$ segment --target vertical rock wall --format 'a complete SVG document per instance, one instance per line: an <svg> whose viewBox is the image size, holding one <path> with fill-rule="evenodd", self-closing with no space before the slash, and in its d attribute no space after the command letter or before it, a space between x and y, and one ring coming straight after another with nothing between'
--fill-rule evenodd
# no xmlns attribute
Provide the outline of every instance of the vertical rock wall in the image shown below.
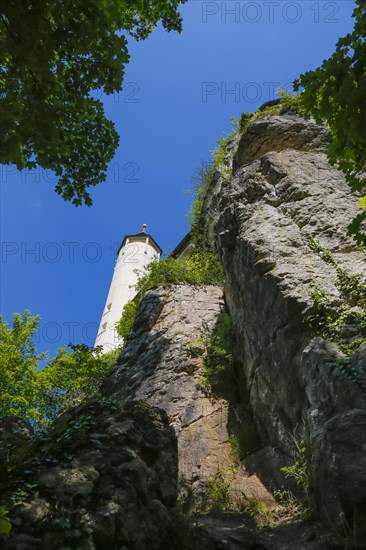
<svg viewBox="0 0 366 550"><path fill-rule="evenodd" d="M336 366L336 359L343 356L337 346L311 336L304 318L311 305L310 284L314 283L325 290L334 304L339 303L341 298L335 285L336 271L311 250L307 242L310 237L318 239L322 245L331 251L337 262L351 273L359 272L366 275L365 256L346 235L348 225L358 211L357 198L351 194L342 173L328 164L325 152L329 139L325 129L294 114L261 118L250 125L241 137L233 159L234 177L230 180L215 177L216 210L210 218L214 219L217 246L226 274L225 295L235 326L243 372L255 418L261 431L273 445L290 452L293 445L292 437L308 439L312 453L313 502L336 524L342 512L363 522L366 511L366 405L359 388L346 378ZM366 369L366 344L353 357L353 364L364 377Z"/></svg>
<svg viewBox="0 0 366 550"><path fill-rule="evenodd" d="M229 441L229 434L240 430L239 419L244 425L243 429L253 430L252 421L248 412L244 414L245 407L239 403L239 395L231 370L224 373L225 382L221 384L218 392L211 393L205 384L205 349L209 339L225 309L223 293L221 288L210 286L200 288L186 285L179 285L171 287L154 289L146 293L139 307L133 329L118 364L104 384L103 392L114 397L122 394L127 401L141 399L154 406L160 407L165 410L177 435L178 443L179 485L182 496L199 496L205 489L207 482L219 469L227 474L236 461ZM248 476L242 466L235 468L235 474L230 475L231 491L234 497L244 491L249 497L254 495L271 504L273 499L255 475Z"/></svg>

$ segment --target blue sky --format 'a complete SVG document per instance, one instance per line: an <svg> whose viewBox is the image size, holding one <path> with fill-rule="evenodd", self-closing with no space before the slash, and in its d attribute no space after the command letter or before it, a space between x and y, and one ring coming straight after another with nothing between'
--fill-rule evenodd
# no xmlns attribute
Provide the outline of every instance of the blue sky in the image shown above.
<svg viewBox="0 0 366 550"><path fill-rule="evenodd" d="M139 232L143 222L166 253L172 250L188 230L187 214L192 197L183 192L192 187L191 179L202 162L207 162L218 138L231 130L230 117L255 110L263 103L273 98L277 87L286 87L300 74L317 66L333 52L337 39L351 30L354 1L229 1L223 2L191 0L181 8L183 19L183 34L168 33L159 28L146 41L130 45L131 59L126 71L124 90L114 96L102 97L108 115L115 123L120 136L120 146L109 168L107 182L92 190L93 207L76 208L60 199L53 189L55 182L52 174L39 169L34 172L20 172L11 166L0 166L1 239L2 243L0 293L0 311L6 320L11 321L13 313L28 309L34 314L41 314L38 349L54 351L68 342L93 344L113 272L116 251L125 234Z"/></svg>

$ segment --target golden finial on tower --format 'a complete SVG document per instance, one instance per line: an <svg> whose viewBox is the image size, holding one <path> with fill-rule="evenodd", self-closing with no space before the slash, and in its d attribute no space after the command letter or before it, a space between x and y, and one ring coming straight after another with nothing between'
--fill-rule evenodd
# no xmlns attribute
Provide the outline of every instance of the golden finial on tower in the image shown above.
<svg viewBox="0 0 366 550"><path fill-rule="evenodd" d="M147 229L147 224L142 224L142 229L145 234Z"/></svg>

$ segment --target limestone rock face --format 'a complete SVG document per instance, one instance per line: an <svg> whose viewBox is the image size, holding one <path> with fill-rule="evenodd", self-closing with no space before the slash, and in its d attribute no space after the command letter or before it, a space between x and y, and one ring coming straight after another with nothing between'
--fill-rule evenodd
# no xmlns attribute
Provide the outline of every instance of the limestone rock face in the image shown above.
<svg viewBox="0 0 366 550"><path fill-rule="evenodd" d="M208 392L204 385L204 356L206 343L225 309L223 293L221 288L210 286L198 288L192 286L179 285L148 291L140 304L133 329L121 358L101 389L103 393L114 398L122 397L127 400L145 400L149 405L164 408L176 433L178 441L179 473L179 484L181 496L198 495L204 490L207 480L213 476L218 469L227 471L234 460L229 440L230 433L238 428L238 418L242 418L246 429L253 429L252 420L245 412L240 402L232 372L225 372L225 382L215 396ZM241 490L249 497L254 495L261 498L271 506L274 500L255 474L249 476L241 465L230 478L232 496L241 495ZM259 443L254 437L255 444Z"/></svg>
<svg viewBox="0 0 366 550"><path fill-rule="evenodd" d="M314 121L307 121L304 125L304 121L298 117L290 114L282 114L284 115L267 117L260 119L250 125L242 136L238 145L234 159L234 171L240 166L248 164L261 157L270 151L282 151L288 149L306 151L317 151L325 153L330 140L329 135L325 128L320 128Z"/></svg>
<svg viewBox="0 0 366 550"><path fill-rule="evenodd" d="M17 448L10 447L8 451L12 460L9 471L5 460L0 466L2 483L6 469L8 481L2 488L2 498L12 495L14 506L10 513L12 529L10 538L0 539L1 549L28 550L70 548L127 548L136 550L169 548L174 542L176 535L172 526L172 509L175 504L177 493L177 446L174 431L169 427L166 414L161 410L150 408L145 404L133 403L121 413L118 404L107 402L101 403L97 400L71 409L57 421L48 439L37 439L19 451L23 454L16 460Z"/></svg>
<svg viewBox="0 0 366 550"><path fill-rule="evenodd" d="M251 124L241 137L233 163L235 175L231 181L216 179L214 193L216 198L215 229L217 247L226 275L225 295L234 322L243 371L255 419L271 445L290 452L294 435L298 438L306 436L312 448L313 497L319 508L329 514L330 501L332 505L331 521L337 522L340 513L364 515L366 499L366 471L364 461L366 445L366 404L358 387L347 379L336 366L336 359L343 356L337 347L318 338L311 339L304 316L311 306L309 291L311 282L324 289L335 304L341 299L335 285L336 271L311 250L306 241L312 236L332 252L337 262L351 273L366 273L365 256L346 235L349 223L358 212L357 199L350 191L341 172L328 164L324 151L329 138L325 129L296 115L288 113L282 116L268 117ZM365 350L361 350L354 359L362 376L366 369ZM350 476L353 483L346 483Z"/></svg>

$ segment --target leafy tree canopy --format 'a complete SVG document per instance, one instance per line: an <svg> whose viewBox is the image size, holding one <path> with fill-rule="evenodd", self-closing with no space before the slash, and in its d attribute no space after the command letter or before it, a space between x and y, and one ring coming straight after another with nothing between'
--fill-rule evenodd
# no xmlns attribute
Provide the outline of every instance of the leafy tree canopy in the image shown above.
<svg viewBox="0 0 366 550"><path fill-rule="evenodd" d="M96 395L102 382L116 361L120 352L119 348L103 355L100 347L91 349L84 345L70 345L70 351L65 347L59 349L56 357L51 358L45 353L37 354L35 342L35 335L39 322L39 316L32 316L28 310L22 314L14 313L13 324L9 327L0 315L0 417L13 415L30 420L36 429L46 427L61 411L83 399ZM40 370L41 360L46 362L46 366Z"/></svg>
<svg viewBox="0 0 366 550"><path fill-rule="evenodd" d="M102 103L89 95L92 90L102 90L106 95L121 90L125 66L129 59L127 36L139 40L146 39L160 20L166 30L181 30L181 17L176 9L187 0L30 0L21 2L3 1L0 10L0 109L2 114L0 125L1 144L0 163L15 163L18 169L31 168L37 164L44 168L53 170L59 178L55 189L64 199L72 201L75 205L92 204L87 188L107 179L105 172L118 144L118 137L113 123L105 117Z"/></svg>
<svg viewBox="0 0 366 550"><path fill-rule="evenodd" d="M8 327L6 322L0 316L0 416L12 415L25 416L26 411L32 417L37 416L37 404L39 389L38 365L40 360L44 358L44 355L37 354L34 337L39 321L39 316L31 316L27 310L23 315L14 314L12 327Z"/></svg>
<svg viewBox="0 0 366 550"><path fill-rule="evenodd" d="M327 121L333 136L333 140L329 150L329 158L332 163L338 163L341 169L345 174L351 189L365 195L366 183L366 72L366 0L357 0L357 6L353 14L355 18L354 31L338 41L334 54L314 71L309 71L302 75L295 83L295 91L303 87L302 100L308 114L313 115L318 122ZM359 214L349 227L349 233L355 236L356 241L360 244L366 244L366 235L363 228L366 221L366 211ZM362 208L366 208L366 196L362 196L359 203Z"/></svg>

